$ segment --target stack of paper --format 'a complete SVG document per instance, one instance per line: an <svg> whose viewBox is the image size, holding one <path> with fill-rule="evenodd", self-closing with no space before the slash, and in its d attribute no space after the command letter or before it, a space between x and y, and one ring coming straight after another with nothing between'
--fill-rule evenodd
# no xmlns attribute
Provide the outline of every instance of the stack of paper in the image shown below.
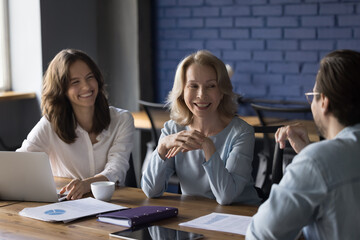
<svg viewBox="0 0 360 240"><path fill-rule="evenodd" d="M246 216L229 214L217 213L213 213L206 215L187 222L181 223L178 225L182 226L212 230L233 233L238 234L245 235L247 228L251 221L252 217Z"/></svg>
<svg viewBox="0 0 360 240"><path fill-rule="evenodd" d="M90 197L87 198L50 204L38 207L29 208L25 208L18 213L22 216L28 217L40 220L53 222L54 221L62 221L66 223L79 218L83 217L116 210L125 209L126 207L119 205L109 203L102 201Z"/></svg>

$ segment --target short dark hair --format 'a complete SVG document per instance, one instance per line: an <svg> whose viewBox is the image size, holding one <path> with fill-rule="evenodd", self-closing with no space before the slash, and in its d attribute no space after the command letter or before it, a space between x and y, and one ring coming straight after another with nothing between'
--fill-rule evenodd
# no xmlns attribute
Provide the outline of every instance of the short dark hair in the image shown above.
<svg viewBox="0 0 360 240"><path fill-rule="evenodd" d="M67 143L73 143L77 137L75 131L77 125L71 104L66 95L69 86L70 78L70 66L75 62L79 60L87 64L93 73L98 83L98 94L95 103L95 109L93 119L93 124L91 132L99 133L110 125L110 111L104 84L104 79L96 63L85 53L79 50L73 49L64 49L58 53L50 63L44 75L43 80L42 96L41 106L43 114L50 122L54 130L61 140Z"/></svg>
<svg viewBox="0 0 360 240"><path fill-rule="evenodd" d="M336 50L326 55L320 62L320 68L316 80L316 91L324 94L329 100L329 110L338 120L342 125L349 126L360 123L360 53L352 50Z"/></svg>

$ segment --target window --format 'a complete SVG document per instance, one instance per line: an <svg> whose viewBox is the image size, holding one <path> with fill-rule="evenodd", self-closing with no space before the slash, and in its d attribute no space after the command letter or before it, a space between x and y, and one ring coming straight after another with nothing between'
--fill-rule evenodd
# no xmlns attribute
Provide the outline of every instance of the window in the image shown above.
<svg viewBox="0 0 360 240"><path fill-rule="evenodd" d="M8 24L8 0L0 0L0 92L2 91L9 90L10 88L10 71L9 50L9 45Z"/></svg>

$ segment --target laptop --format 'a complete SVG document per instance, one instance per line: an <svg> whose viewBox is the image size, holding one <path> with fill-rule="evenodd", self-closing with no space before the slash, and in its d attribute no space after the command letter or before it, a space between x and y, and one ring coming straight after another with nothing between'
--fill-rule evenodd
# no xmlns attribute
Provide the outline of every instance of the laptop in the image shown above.
<svg viewBox="0 0 360 240"><path fill-rule="evenodd" d="M32 201L39 202L57 202L65 199L64 196L59 196L57 192L49 160L47 154L42 152L16 152L0 151L0 200Z"/></svg>

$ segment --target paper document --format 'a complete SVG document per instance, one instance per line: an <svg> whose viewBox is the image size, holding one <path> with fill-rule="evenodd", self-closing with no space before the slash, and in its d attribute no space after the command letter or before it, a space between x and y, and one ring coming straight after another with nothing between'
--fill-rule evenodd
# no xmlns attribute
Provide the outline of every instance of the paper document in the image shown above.
<svg viewBox="0 0 360 240"><path fill-rule="evenodd" d="M245 235L247 228L251 221L252 217L246 216L229 214L217 213L213 213L206 215L187 222L181 223L178 225L188 227L199 228L209 230L219 231Z"/></svg>
<svg viewBox="0 0 360 240"><path fill-rule="evenodd" d="M109 203L102 201L89 197L90 198L60 202L37 207L29 208L25 208L19 212L19 215L36 219L50 222L57 221L69 222L78 218L97 214L112 211L128 208L123 206Z"/></svg>

